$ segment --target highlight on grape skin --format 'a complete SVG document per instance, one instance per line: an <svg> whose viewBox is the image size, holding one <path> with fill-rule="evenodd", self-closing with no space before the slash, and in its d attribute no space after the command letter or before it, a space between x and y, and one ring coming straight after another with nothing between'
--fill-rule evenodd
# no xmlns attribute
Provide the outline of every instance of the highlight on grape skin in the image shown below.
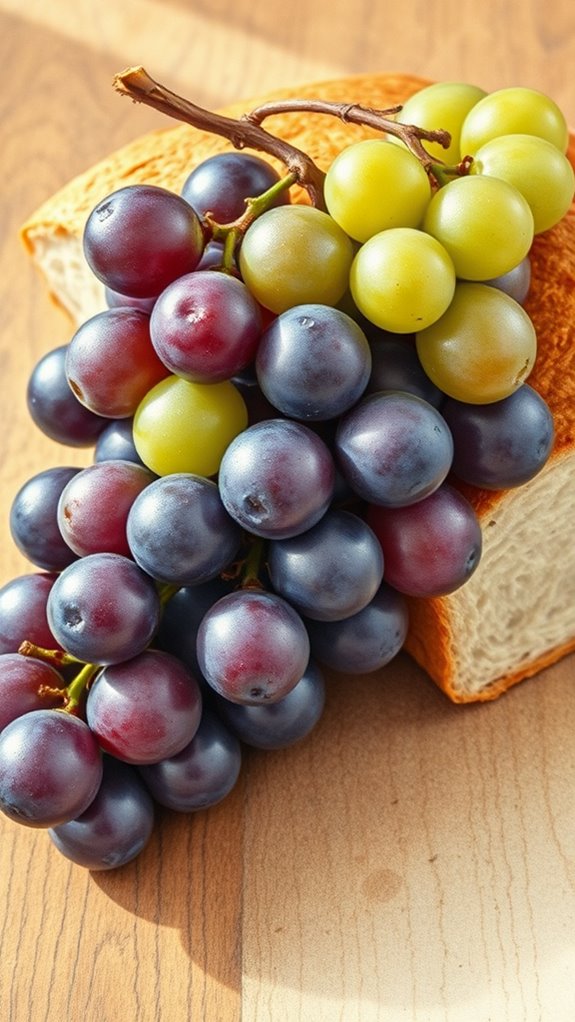
<svg viewBox="0 0 575 1022"><path fill-rule="evenodd" d="M101 198L86 220L83 242L87 264L102 285L105 309L76 327L68 343L46 354L30 372L26 397L32 423L49 438L68 447L93 448L92 465L46 469L21 486L12 505L10 526L14 542L33 568L0 588L0 809L9 819L47 830L55 849L83 868L105 871L129 864L153 838L156 806L188 815L216 804L233 792L250 749L281 749L308 739L330 698L330 670L380 677L406 643L410 601L450 594L469 581L481 563L482 537L479 519L462 490L519 487L544 469L554 445L553 411L527 382L537 355L537 336L528 312L534 235L553 228L572 203L575 177L566 156L567 124L551 99L526 88L487 92L466 82L442 82L415 92L395 117L399 132L347 146L326 170L322 195L294 198L295 175L243 150L221 153L190 169L179 194L147 183L122 187ZM426 139L418 150L407 126L450 131L448 146ZM298 196L311 183L299 163Z"/></svg>

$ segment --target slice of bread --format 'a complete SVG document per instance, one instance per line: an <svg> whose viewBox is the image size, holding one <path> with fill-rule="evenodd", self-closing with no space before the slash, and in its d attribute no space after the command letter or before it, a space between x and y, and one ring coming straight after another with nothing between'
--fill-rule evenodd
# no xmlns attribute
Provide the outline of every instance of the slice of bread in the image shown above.
<svg viewBox="0 0 575 1022"><path fill-rule="evenodd" d="M493 699L515 683L534 674L575 648L575 355L575 204L560 224L535 239L532 251L532 286L526 306L538 334L538 358L529 382L549 404L555 417L556 443L546 467L534 480L517 489L493 492L461 486L474 506L482 526L484 542L482 560L475 574L461 589L445 597L410 600L411 622L406 648L454 702ZM155 183L179 192L190 170L209 155L232 148L224 139L170 121L169 126L130 143L64 187L31 216L22 229L23 242L46 281L50 296L78 323L104 307L103 288L88 269L82 255L82 234L86 217L99 200L118 187L139 182ZM348 77L247 100L225 109L235 118L272 98L319 98L385 109L401 103L427 82L411 76L379 74ZM276 114L265 126L304 150L325 170L339 151L351 142L376 134L371 129L353 126L319 114ZM575 137L570 139L569 157L575 164ZM293 188L294 201L306 201L305 193Z"/></svg>

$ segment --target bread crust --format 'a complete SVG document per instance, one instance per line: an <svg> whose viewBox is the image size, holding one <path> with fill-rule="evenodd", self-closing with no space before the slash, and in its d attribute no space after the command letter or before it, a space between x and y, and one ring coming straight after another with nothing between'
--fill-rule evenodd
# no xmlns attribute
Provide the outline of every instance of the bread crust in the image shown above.
<svg viewBox="0 0 575 1022"><path fill-rule="evenodd" d="M538 356L528 381L550 405L557 429L553 452L544 471L548 472L575 452L575 203L560 224L536 238L531 252L532 284L526 308L533 321L538 336ZM178 192L191 169L209 156L232 148L226 140L181 124L150 133L120 149L65 186L36 211L22 227L20 236L32 257L36 258L38 239L81 238L86 217L100 199L122 185L143 182L160 185ZM455 703L495 698L517 682L536 673L575 648L575 631L560 644L498 678L488 680L482 689L468 694L457 675L457 654L453 623L453 597L410 600L411 624L406 649ZM224 113L236 117L273 98L319 98L340 102L355 102L383 110L401 103L429 82L415 76L399 74L366 74L311 84L255 98L226 107ZM378 135L375 131L317 114L292 113L272 116L265 127L307 152L325 170L339 150L357 140ZM486 491L455 482L471 502L484 528L508 496L508 491ZM575 167L575 137L571 134L568 156ZM294 201L307 201L306 193L297 188L292 191ZM575 474L575 462L568 469Z"/></svg>

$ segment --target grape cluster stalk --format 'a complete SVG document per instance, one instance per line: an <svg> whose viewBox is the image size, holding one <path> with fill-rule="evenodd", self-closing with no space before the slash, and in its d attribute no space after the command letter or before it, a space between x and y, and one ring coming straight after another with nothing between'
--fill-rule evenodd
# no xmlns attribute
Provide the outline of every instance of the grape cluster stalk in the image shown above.
<svg viewBox="0 0 575 1022"><path fill-rule="evenodd" d="M410 600L447 595L467 583L481 564L481 525L460 484L500 490L522 485L544 468L555 442L552 412L527 381L537 353L537 336L523 305L531 284L530 249L536 234L553 228L572 203L575 177L565 155L567 133L563 116L550 98L523 88L488 94L470 83L437 83L390 111L310 100L274 102L235 120L195 107L136 67L115 77L118 91L229 140L231 149L191 167L179 193L151 184L124 186L101 198L86 220L83 241L86 263L104 287L106 307L77 328L67 344L45 354L30 373L26 399L33 424L58 443L94 451L90 465L45 469L26 482L12 499L10 533L32 569L0 588L0 810L13 821L47 830L55 847L72 862L97 871L131 862L151 838L157 804L185 814L219 803L236 785L246 748L277 749L305 739L320 720L329 691L324 669L377 675L401 651L408 633ZM268 115L305 110L368 126L382 134L345 148L324 174L307 155L261 127ZM248 148L283 161L283 176L268 162ZM309 201L293 202L290 189L297 181Z"/></svg>

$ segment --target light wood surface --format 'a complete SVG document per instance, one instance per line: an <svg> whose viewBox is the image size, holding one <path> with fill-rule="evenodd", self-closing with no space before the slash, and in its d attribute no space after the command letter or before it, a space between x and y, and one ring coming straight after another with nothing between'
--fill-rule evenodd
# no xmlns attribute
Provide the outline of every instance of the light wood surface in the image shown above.
<svg viewBox="0 0 575 1022"><path fill-rule="evenodd" d="M70 865L54 850L45 834L0 820L0 1018L9 1022L376 1022L574 1022L575 1006L575 660L571 657L491 704L464 708L451 705L405 655L368 679L330 675L326 715L311 738L289 751L247 754L238 787L224 803L193 818L164 814L149 847L134 863L114 873L96 876ZM470 80L488 89L518 83L549 91L575 125L575 16L572 1L497 0L396 4L254 0L197 0L82 0L0 0L1 115L0 438L0 583L29 568L13 549L6 517L17 487L47 464L86 464L90 453L65 451L41 437L26 415L24 393L30 370L42 353L69 339L70 326L50 304L17 239L18 224L53 191L115 147L164 122L160 116L116 97L110 85L112 73L137 62L178 91L209 106L301 81L368 70L408 71L432 78Z"/></svg>

